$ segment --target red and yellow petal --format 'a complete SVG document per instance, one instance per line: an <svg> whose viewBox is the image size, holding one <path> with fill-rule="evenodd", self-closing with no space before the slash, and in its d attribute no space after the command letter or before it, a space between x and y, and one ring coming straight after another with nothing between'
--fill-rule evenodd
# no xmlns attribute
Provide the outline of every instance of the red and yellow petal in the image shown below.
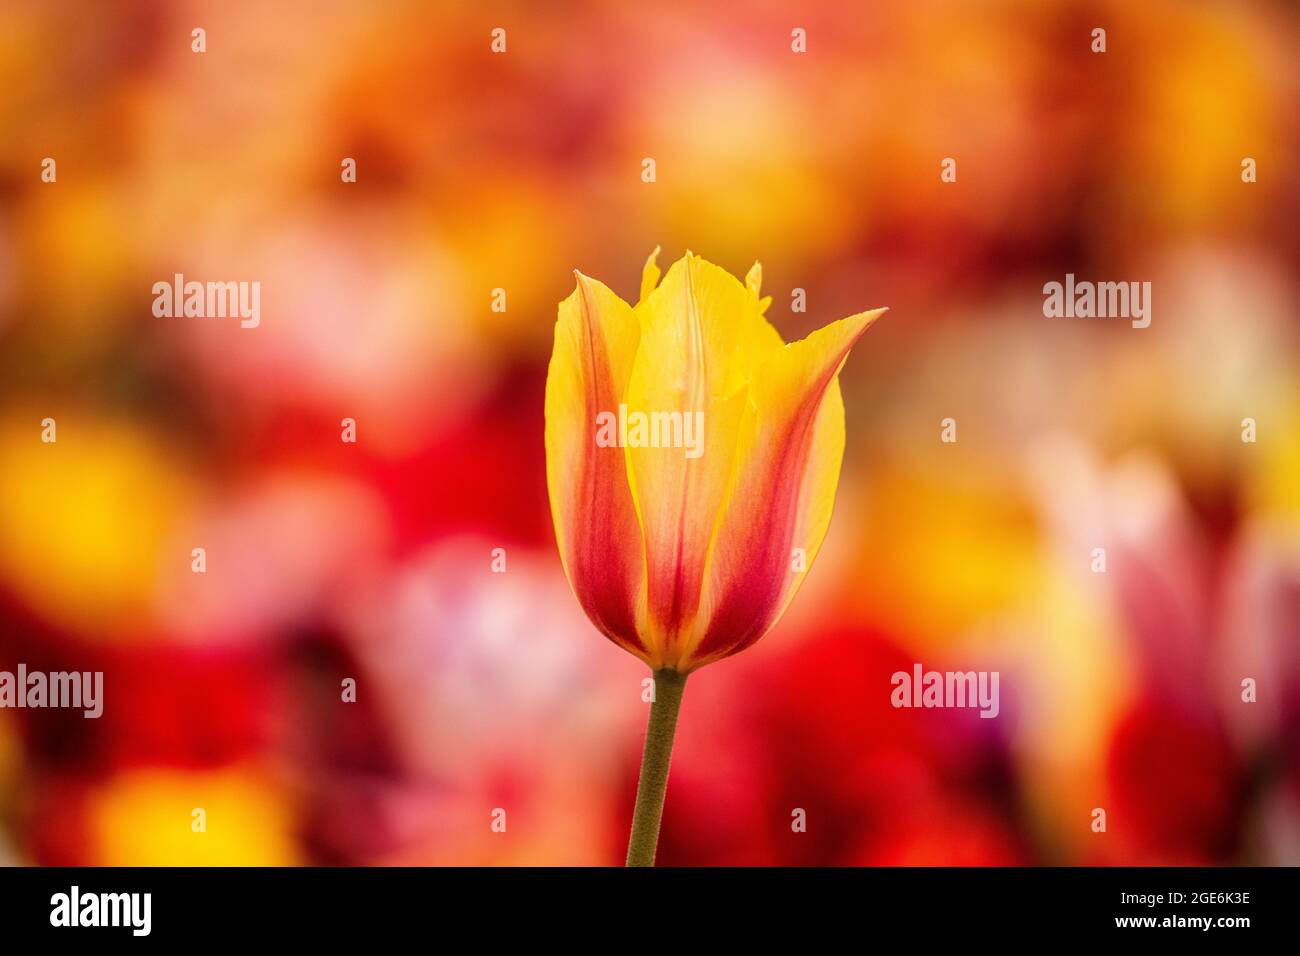
<svg viewBox="0 0 1300 956"><path fill-rule="evenodd" d="M855 341L884 310L875 310L837 321L786 347L758 368L749 390L749 407L739 435L736 472L717 531L717 542L710 557L695 637L675 666L689 671L740 650L758 640L781 616L816 556L829 526L844 447L844 410L837 375ZM796 561L795 548L803 552Z"/></svg>
<svg viewBox="0 0 1300 956"><path fill-rule="evenodd" d="M648 653L637 633L637 610L642 601L645 576L641 532L630 489L624 448L599 446L595 440L597 414L616 410L627 388L641 333L632 309L602 283L578 274L577 289L560 304L545 397L545 433L548 490L560 557L570 584L592 623L609 638L644 659Z"/></svg>
<svg viewBox="0 0 1300 956"><path fill-rule="evenodd" d="M706 562L732 478L740 427L748 406L747 389L756 367L781 351L780 337L761 314L756 293L723 270L689 253L671 267L661 283L636 308L642 336L625 398L628 413L664 425L657 447L643 445L626 449L630 481L645 544L646 604L639 628L654 646L659 664L672 664L684 635L694 626Z"/></svg>

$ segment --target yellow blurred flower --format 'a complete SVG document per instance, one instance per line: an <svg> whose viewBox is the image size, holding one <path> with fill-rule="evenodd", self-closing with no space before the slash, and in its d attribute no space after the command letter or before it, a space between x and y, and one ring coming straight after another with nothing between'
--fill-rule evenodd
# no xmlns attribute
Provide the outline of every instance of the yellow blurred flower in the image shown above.
<svg viewBox="0 0 1300 956"><path fill-rule="evenodd" d="M149 615L164 547L189 497L189 481L174 459L132 426L75 415L54 415L55 442L43 442L40 413L12 417L0 427L0 574L25 602L50 622L94 636L111 635L136 626ZM189 563L188 552L173 557L178 563Z"/></svg>
<svg viewBox="0 0 1300 956"><path fill-rule="evenodd" d="M98 854L95 862L100 865L153 866L180 865L211 866L279 866L299 863L292 831L292 813L282 793L266 778L251 767L205 771L187 771L156 769L131 771L113 778L93 799L89 816Z"/></svg>
<svg viewBox="0 0 1300 956"><path fill-rule="evenodd" d="M965 461L959 477L937 478L908 464L886 469L872 481L863 536L859 544L859 564L873 569L865 579L855 582L848 598L857 604L865 618L927 646L955 642L981 622L1013 611L1035 592L1041 581L1041 556L1033 512L995 475L971 475L979 466Z"/></svg>

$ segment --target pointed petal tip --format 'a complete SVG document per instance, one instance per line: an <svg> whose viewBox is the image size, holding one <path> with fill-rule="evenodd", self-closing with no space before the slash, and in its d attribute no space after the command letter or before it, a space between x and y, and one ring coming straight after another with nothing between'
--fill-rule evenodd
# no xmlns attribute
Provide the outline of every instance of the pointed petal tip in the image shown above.
<svg viewBox="0 0 1300 956"><path fill-rule="evenodd" d="M853 336L855 340L877 321L889 308L878 308L871 310L866 310L846 317L832 324L840 327L853 329Z"/></svg>
<svg viewBox="0 0 1300 956"><path fill-rule="evenodd" d="M882 307L873 310L869 310L858 314L864 322L864 328L871 325L887 312L889 311L889 307Z"/></svg>
<svg viewBox="0 0 1300 956"><path fill-rule="evenodd" d="M599 285L599 281L575 268L573 271L575 279L576 287L582 289L589 291L595 285Z"/></svg>
<svg viewBox="0 0 1300 956"><path fill-rule="evenodd" d="M857 313L832 324L849 331L848 347L851 347L889 308L878 308Z"/></svg>
<svg viewBox="0 0 1300 956"><path fill-rule="evenodd" d="M661 250L661 246L657 245L647 258L643 265L639 297L638 302L644 301L654 290L663 274L656 262Z"/></svg>
<svg viewBox="0 0 1300 956"><path fill-rule="evenodd" d="M844 317L828 324L810 334L811 335L827 329L836 328L844 331L852 329L854 339L872 325L889 309L885 308L870 309Z"/></svg>

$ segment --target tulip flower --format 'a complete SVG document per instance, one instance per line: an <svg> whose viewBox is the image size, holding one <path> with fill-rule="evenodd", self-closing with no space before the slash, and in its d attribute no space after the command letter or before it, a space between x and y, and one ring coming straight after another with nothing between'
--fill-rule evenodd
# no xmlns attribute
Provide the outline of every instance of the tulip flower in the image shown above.
<svg viewBox="0 0 1300 956"><path fill-rule="evenodd" d="M653 865L677 714L687 674L756 643L779 620L816 556L830 521L845 442L844 409L837 377L854 342L884 310L865 312L831 323L798 342L785 344L764 315L771 299L760 297L761 267L756 262L743 282L688 251L660 280L656 249L644 265L639 302L631 307L600 282L578 273L576 290L560 304L545 397L545 435L549 497L560 556L570 585L593 625L610 640L647 663L655 683L627 864Z"/></svg>

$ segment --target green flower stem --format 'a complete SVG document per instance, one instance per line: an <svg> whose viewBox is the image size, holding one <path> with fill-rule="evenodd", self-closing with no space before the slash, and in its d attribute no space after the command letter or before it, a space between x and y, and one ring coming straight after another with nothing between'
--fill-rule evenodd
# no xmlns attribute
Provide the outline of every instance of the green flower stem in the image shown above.
<svg viewBox="0 0 1300 956"><path fill-rule="evenodd" d="M626 864L630 866L654 866L676 723L687 675L668 669L654 671L655 698L651 703Z"/></svg>

